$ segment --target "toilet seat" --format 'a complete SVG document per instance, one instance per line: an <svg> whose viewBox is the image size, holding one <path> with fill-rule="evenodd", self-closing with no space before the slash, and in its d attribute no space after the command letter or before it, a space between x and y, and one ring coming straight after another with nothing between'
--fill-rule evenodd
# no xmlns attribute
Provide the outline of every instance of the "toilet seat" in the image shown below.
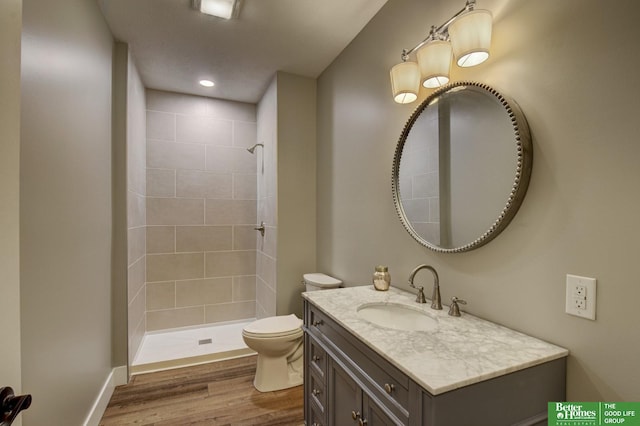
<svg viewBox="0 0 640 426"><path fill-rule="evenodd" d="M283 316L277 316L260 319L253 322L244 327L243 332L245 335L257 338L266 338L285 337L285 336L301 334L303 321L294 314Z"/></svg>

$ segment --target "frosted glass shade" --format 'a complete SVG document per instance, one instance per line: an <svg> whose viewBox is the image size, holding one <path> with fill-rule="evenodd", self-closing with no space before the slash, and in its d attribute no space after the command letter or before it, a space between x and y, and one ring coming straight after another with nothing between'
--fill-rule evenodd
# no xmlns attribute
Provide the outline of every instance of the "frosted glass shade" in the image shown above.
<svg viewBox="0 0 640 426"><path fill-rule="evenodd" d="M489 51L491 42L492 22L492 15L490 11L486 10L472 10L458 17L450 25L448 30L457 64L459 67L469 67L477 65L485 61L489 56Z"/></svg>
<svg viewBox="0 0 640 426"><path fill-rule="evenodd" d="M420 73L418 65L416 62L402 62L402 63L395 65L390 72L391 83L394 101L401 104L410 103L417 100L420 83Z"/></svg>
<svg viewBox="0 0 640 426"><path fill-rule="evenodd" d="M449 79L450 66L452 58L452 48L449 42L442 40L434 40L429 42L417 51L417 58L422 80L422 85L427 88L432 88L439 87L447 83Z"/></svg>

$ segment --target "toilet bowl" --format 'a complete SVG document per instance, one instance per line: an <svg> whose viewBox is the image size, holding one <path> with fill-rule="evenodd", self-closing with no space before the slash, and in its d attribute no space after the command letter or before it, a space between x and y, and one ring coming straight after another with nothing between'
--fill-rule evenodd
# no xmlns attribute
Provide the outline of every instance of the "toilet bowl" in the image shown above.
<svg viewBox="0 0 640 426"><path fill-rule="evenodd" d="M294 314L289 315L269 317L255 321L245 326L242 333L243 339L249 348L258 353L257 366L254 381L254 386L258 391L265 392L283 389L301 385L303 381L303 338L302 321Z"/></svg>
<svg viewBox="0 0 640 426"><path fill-rule="evenodd" d="M261 392L268 392L297 386L303 384L303 332L302 327L303 321L294 314L269 317L257 320L245 326L242 332L242 336L246 345L258 354L257 365L254 381L254 387ZM321 273L311 273L303 276L307 291L311 291L339 287L342 283L341 281Z"/></svg>

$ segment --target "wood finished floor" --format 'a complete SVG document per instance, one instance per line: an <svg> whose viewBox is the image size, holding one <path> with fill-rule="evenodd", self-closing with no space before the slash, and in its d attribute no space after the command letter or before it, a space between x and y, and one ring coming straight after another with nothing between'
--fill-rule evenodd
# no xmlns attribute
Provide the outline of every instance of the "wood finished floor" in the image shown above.
<svg viewBox="0 0 640 426"><path fill-rule="evenodd" d="M303 386L279 391L263 393L256 391L252 384L256 365L256 355L236 359L177 369L139 375L134 377L130 383L116 388L100 424L101 426L118 425L148 425L159 426L178 425L182 426L193 425L251 425L262 426L277 425L298 426L303 424Z"/></svg>

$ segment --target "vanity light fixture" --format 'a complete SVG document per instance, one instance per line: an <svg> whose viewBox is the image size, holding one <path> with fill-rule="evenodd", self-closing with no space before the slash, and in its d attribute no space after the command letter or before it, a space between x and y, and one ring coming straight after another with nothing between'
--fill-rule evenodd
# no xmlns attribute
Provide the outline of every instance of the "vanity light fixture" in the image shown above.
<svg viewBox="0 0 640 426"><path fill-rule="evenodd" d="M409 103L417 100L420 84L427 88L436 88L448 83L451 60L455 56L457 65L461 67L469 67L477 65L488 59L491 39L492 25L492 13L487 10L475 10L476 0L467 0L465 7L443 24L438 27L432 26L429 35L414 47L410 49L402 49L402 62L394 66L390 73L393 96L396 103ZM409 56L415 52L417 62L409 61Z"/></svg>
<svg viewBox="0 0 640 426"><path fill-rule="evenodd" d="M192 0L192 7L202 13L226 19L234 19L238 17L241 0Z"/></svg>

